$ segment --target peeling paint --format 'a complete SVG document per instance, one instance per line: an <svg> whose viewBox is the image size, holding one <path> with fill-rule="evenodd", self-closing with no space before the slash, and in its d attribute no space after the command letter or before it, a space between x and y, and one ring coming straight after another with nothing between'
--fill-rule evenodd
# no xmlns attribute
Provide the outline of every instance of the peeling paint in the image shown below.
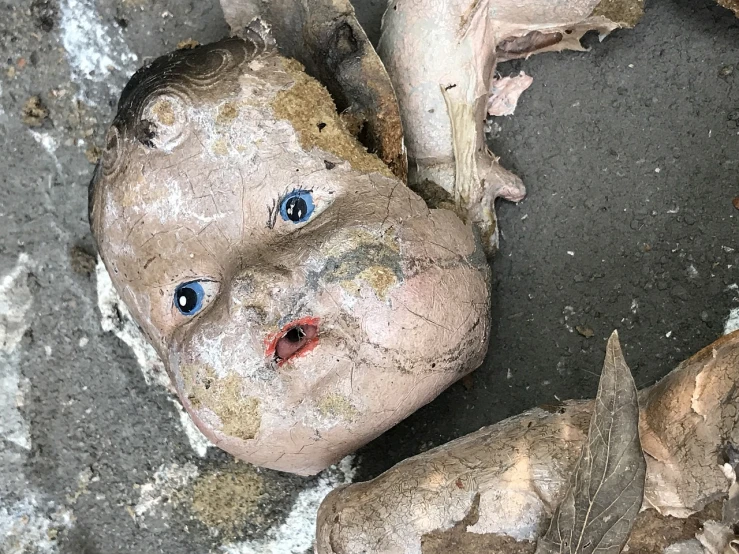
<svg viewBox="0 0 739 554"><path fill-rule="evenodd" d="M492 80L491 88L487 104L487 113L492 116L508 116L513 115L517 106L521 94L527 90L533 83L533 78L522 71L517 76L497 77Z"/></svg>
<svg viewBox="0 0 739 554"><path fill-rule="evenodd" d="M124 303L120 300L102 260L98 259L96 269L98 304L101 315L101 325L103 330L112 333L131 348L141 370L146 383L166 389L169 394L169 398L177 410L179 421L193 450L201 457L205 456L211 443L197 428L185 411L177 398L163 364L134 321Z"/></svg>

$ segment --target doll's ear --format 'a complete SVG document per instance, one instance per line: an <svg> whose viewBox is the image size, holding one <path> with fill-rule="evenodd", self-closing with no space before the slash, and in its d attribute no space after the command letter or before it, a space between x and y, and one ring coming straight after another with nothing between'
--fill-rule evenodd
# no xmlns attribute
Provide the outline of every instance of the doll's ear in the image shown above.
<svg viewBox="0 0 739 554"><path fill-rule="evenodd" d="M353 8L348 0L271 0L267 2L245 2L241 0L220 0L227 21L236 35L254 33L261 36L265 33L277 43L277 47L282 55L296 59L305 66L306 72L322 83L330 92L347 127L368 150L374 153L388 165L395 175L406 181L407 165L399 108L391 82L385 68L355 16Z"/></svg>

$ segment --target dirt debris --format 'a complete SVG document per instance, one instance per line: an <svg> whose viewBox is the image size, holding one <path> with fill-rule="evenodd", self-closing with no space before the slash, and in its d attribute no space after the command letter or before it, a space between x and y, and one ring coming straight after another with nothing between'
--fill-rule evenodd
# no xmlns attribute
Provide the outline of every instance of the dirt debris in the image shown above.
<svg viewBox="0 0 739 554"><path fill-rule="evenodd" d="M97 145L93 145L85 150L85 155L89 163L94 165L96 165L102 154L102 151Z"/></svg>
<svg viewBox="0 0 739 554"><path fill-rule="evenodd" d="M200 45L199 42L191 38L184 40L180 41L176 46L177 50L189 49L193 49Z"/></svg>
<svg viewBox="0 0 739 554"><path fill-rule="evenodd" d="M95 271L97 262L95 254L89 251L86 247L79 245L74 245L69 251L70 264L73 271L78 274L85 275L92 275Z"/></svg>
<svg viewBox="0 0 739 554"><path fill-rule="evenodd" d="M41 127L49 116L49 111L48 109L39 96L32 96L27 100L22 109L22 120L28 127Z"/></svg>
<svg viewBox="0 0 739 554"><path fill-rule="evenodd" d="M36 26L44 32L49 32L54 29L58 16L58 6L56 0L33 0L30 7L30 11Z"/></svg>
<svg viewBox="0 0 739 554"><path fill-rule="evenodd" d="M603 16L610 20L630 28L635 26L644 13L644 0L602 0L593 12L592 16ZM731 2L736 0L727 0Z"/></svg>

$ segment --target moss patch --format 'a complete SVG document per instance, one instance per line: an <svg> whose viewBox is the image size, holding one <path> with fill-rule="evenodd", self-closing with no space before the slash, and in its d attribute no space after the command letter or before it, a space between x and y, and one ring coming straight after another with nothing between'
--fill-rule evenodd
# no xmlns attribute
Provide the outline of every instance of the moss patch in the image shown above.
<svg viewBox="0 0 739 554"><path fill-rule="evenodd" d="M353 420L357 416L359 412L346 397L337 393L333 393L323 397L318 404L318 409L321 414L325 416L334 416L349 421Z"/></svg>
<svg viewBox="0 0 739 554"><path fill-rule="evenodd" d="M266 495L264 480L251 466L238 463L224 469L203 475L193 484L192 510L196 517L208 527L218 529L226 535L232 537L251 519L258 514L260 500Z"/></svg>
<svg viewBox="0 0 739 554"><path fill-rule="evenodd" d="M591 15L596 16L602 16L616 23L622 24L628 27L633 27L637 23L644 13L644 0L602 0Z"/></svg>
<svg viewBox="0 0 739 554"><path fill-rule="evenodd" d="M392 172L380 159L366 150L347 129L336 111L335 105L328 91L316 80L306 74L300 64L293 60L283 60L283 69L293 78L293 84L290 88L280 91L272 102L272 107L277 118L289 121L297 132L301 146L307 151L316 147L333 154L346 161L356 170L366 172L377 172L392 177Z"/></svg>
<svg viewBox="0 0 739 554"><path fill-rule="evenodd" d="M174 125L175 121L174 111L171 102L167 100L160 100L152 107L152 112L157 118L159 123L168 126Z"/></svg>
<svg viewBox="0 0 739 554"><path fill-rule="evenodd" d="M50 114L48 109L39 96L33 96L27 100L22 109L22 120L28 127L41 127Z"/></svg>
<svg viewBox="0 0 739 554"><path fill-rule="evenodd" d="M230 124L238 117L239 111L238 107L234 103L228 102L219 107L218 113L216 117L216 123L222 125L226 125Z"/></svg>
<svg viewBox="0 0 739 554"><path fill-rule="evenodd" d="M213 153L219 156L224 156L228 154L228 145L224 139L218 139L213 143L212 150Z"/></svg>
<svg viewBox="0 0 739 554"><path fill-rule="evenodd" d="M213 368L209 366L186 365L182 367L182 373L185 384L185 393L194 410L205 408L212 410L220 419L222 424L221 432L227 435L245 440L253 439L258 432L261 424L260 399L246 396L242 393L242 383L238 376L231 374L222 379L218 378Z"/></svg>
<svg viewBox="0 0 739 554"><path fill-rule="evenodd" d="M356 280L361 280L367 283L372 288L379 299L385 300L389 289L396 284L398 280L393 270L385 266L373 265L357 274L354 278ZM349 292L353 294L358 290L354 281L344 281L341 286Z"/></svg>

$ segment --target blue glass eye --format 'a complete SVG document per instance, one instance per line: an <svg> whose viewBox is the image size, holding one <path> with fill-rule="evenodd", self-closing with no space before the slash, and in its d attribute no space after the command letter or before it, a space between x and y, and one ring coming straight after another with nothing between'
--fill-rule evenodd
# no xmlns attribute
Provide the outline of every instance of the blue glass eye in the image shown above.
<svg viewBox="0 0 739 554"><path fill-rule="evenodd" d="M314 211L314 206L311 192L304 190L295 190L286 195L280 202L280 212L284 221L291 221L296 224L304 222L308 220Z"/></svg>
<svg viewBox="0 0 739 554"><path fill-rule="evenodd" d="M195 315L202 307L203 301L205 294L202 285L196 281L185 283L178 286L175 291L174 303L177 308L183 315L190 316Z"/></svg>

